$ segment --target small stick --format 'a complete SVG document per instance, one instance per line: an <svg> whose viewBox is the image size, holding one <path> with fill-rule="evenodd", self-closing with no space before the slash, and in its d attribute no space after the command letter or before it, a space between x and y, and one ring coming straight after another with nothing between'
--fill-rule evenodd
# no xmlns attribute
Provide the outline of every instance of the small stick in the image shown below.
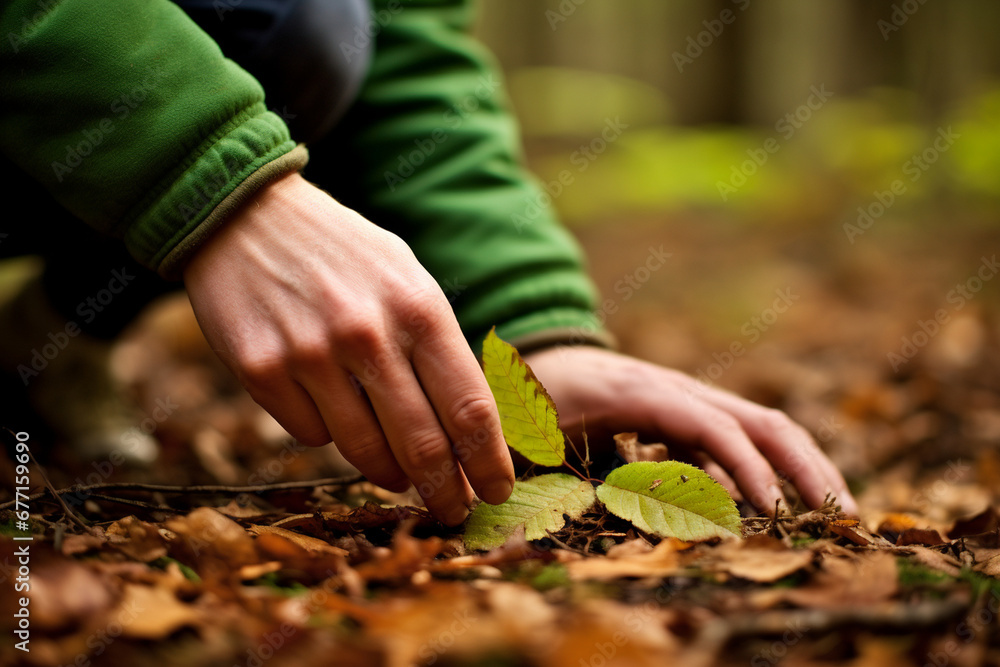
<svg viewBox="0 0 1000 667"><path fill-rule="evenodd" d="M165 506L161 506L134 499L120 498L94 493L89 495L90 498L98 500L137 507L153 511L161 511L176 514L183 514L187 510L180 510Z"/></svg>
<svg viewBox="0 0 1000 667"><path fill-rule="evenodd" d="M43 466L40 465L32 452L29 448L27 452L35 468L42 478L43 482L47 489L59 503L66 516L75 524L86 532L91 533L91 529L83 519L77 515L77 514L62 498L52 484L47 475Z"/></svg>
<svg viewBox="0 0 1000 667"><path fill-rule="evenodd" d="M62 504L61 494L80 493L87 495L94 490L126 490L173 493L224 493L228 494L259 493L325 486L346 486L364 480L360 474L345 477L242 486L222 485L169 485L123 482L98 483L89 485L77 486L51 491ZM28 501L40 499L47 494L43 492L29 496ZM0 510L14 506L15 500L0 504Z"/></svg>

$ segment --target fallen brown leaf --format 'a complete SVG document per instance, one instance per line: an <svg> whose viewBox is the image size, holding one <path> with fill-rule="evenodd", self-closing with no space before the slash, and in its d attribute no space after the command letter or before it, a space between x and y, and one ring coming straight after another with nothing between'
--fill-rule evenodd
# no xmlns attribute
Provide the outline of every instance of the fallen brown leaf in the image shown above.
<svg viewBox="0 0 1000 667"><path fill-rule="evenodd" d="M637 433L621 433L614 435L617 454L627 463L642 461L651 461L656 462L668 460L669 456L667 445L660 443L643 444L638 441Z"/></svg>
<svg viewBox="0 0 1000 667"><path fill-rule="evenodd" d="M571 579L575 581L595 580L604 581L627 577L664 577L676 573L680 568L679 551L686 548L687 544L673 538L666 538L653 548L641 540L633 540L619 545L605 556L597 556L567 563L566 568Z"/></svg>
<svg viewBox="0 0 1000 667"><path fill-rule="evenodd" d="M164 587L146 586L127 584L117 610L111 616L121 625L123 636L145 639L162 639L184 626L198 626L203 620L201 613L193 607L180 601L172 591Z"/></svg>
<svg viewBox="0 0 1000 667"><path fill-rule="evenodd" d="M811 565L815 556L814 552L808 549L791 549L778 539L765 535L756 535L742 541L734 540L723 542L707 556L704 563L698 564L707 571L721 573L759 583L771 583L788 576Z"/></svg>
<svg viewBox="0 0 1000 667"><path fill-rule="evenodd" d="M128 516L111 524L105 531L109 543L124 554L141 562L148 562L167 555L166 541L160 533L157 526L140 520L133 516Z"/></svg>

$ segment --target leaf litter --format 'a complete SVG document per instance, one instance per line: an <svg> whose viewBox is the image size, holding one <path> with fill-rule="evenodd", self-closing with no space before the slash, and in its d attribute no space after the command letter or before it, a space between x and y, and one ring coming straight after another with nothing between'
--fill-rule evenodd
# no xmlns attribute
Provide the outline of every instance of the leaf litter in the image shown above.
<svg viewBox="0 0 1000 667"><path fill-rule="evenodd" d="M816 321L734 367L729 384L766 403L781 396L784 407L809 426L852 478L862 483L860 520L838 513L834 500L818 510L743 518L737 536L689 540L661 536L607 512L599 501L547 524L542 537L514 529L486 550L469 549L461 532L436 523L410 496L388 493L364 482L268 492L175 494L111 490L71 505L89 526L79 530L50 498L32 501L31 654L13 648L17 547L10 512L0 509L0 665L390 665L777 665L1000 665L1000 449L1000 355L961 347L970 325L995 338L999 331L982 309L963 314L960 330L945 329L901 376L880 369L892 341L880 306L850 299L835 269L823 301L824 310L788 315ZM154 434L164 447L160 471L116 471L110 481L201 484L258 483L342 474L332 451L296 451L236 388L200 342L178 350L172 340L197 340L192 336L162 336L140 329L133 372L137 393L150 401L197 387L199 395ZM822 346L835 320L854 324L859 345L839 354L829 368L800 337ZM670 364L673 351L658 337L662 352L650 354L657 318L643 314L644 327L619 331L626 347ZM633 433L616 437L621 462L663 462L670 445L646 446ZM206 461L224 457L228 466L189 465L206 422L224 442ZM61 462L45 464L58 488L97 481ZM643 479L648 493L697 479L684 472ZM916 321L928 304L915 299L911 311L890 313L897 321ZM168 366L164 373L145 368L138 350ZM836 433L824 439L823 420L833 414ZM719 263L710 237L699 251ZM883 340L878 355L863 353L873 340Z"/></svg>

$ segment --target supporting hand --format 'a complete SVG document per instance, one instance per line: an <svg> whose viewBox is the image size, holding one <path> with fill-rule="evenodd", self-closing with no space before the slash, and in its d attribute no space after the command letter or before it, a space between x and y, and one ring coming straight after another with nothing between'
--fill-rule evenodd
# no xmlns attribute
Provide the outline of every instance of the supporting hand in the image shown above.
<svg viewBox="0 0 1000 667"><path fill-rule="evenodd" d="M622 431L637 431L682 447L694 463L702 467L735 494L739 492L761 510L773 512L776 501L783 500L777 473L791 480L808 506L819 507L827 493L833 493L845 512L857 515L857 506L842 476L805 430L782 412L758 405L725 391L704 385L686 374L595 347L559 347L530 353L525 358L556 403L563 429L572 435L581 431L585 418L587 434L606 436Z"/></svg>

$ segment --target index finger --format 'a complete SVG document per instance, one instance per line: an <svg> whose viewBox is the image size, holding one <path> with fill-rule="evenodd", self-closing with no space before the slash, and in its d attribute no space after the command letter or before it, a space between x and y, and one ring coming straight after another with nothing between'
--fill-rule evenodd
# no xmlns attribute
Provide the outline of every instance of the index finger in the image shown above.
<svg viewBox="0 0 1000 667"><path fill-rule="evenodd" d="M479 364L455 323L453 330L449 323L440 328L445 331L428 337L414 348L412 362L419 379L449 439L469 482L480 498L491 504L500 504L510 496L515 478L513 463L502 433L499 415L494 398Z"/></svg>

